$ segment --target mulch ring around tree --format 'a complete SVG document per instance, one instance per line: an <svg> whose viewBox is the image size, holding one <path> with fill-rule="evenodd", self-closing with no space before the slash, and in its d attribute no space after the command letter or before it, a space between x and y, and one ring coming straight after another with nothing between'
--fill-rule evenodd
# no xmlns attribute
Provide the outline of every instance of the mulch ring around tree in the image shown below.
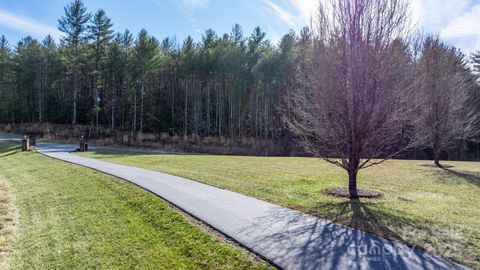
<svg viewBox="0 0 480 270"><path fill-rule="evenodd" d="M349 198L349 192L348 188L331 188L333 189L328 189L324 191L325 194L337 197L348 198ZM367 190L363 190L359 189L358 191L357 189L358 196L361 198L374 199L378 199L383 198L384 195L381 193Z"/></svg>

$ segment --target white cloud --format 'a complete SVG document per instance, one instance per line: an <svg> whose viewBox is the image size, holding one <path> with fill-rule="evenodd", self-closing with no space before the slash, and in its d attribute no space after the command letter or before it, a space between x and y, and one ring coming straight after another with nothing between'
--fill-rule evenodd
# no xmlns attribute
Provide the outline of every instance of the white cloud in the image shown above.
<svg viewBox="0 0 480 270"><path fill-rule="evenodd" d="M286 24L292 29L297 30L306 25L310 24L312 16L314 16L317 10L318 6L318 0L282 0L284 1L276 0L262 0L264 4L264 10L256 10L265 16L264 11L269 13L279 19Z"/></svg>
<svg viewBox="0 0 480 270"><path fill-rule="evenodd" d="M54 27L34 20L34 19L17 15L8 11L0 9L0 24L13 30L20 31L38 38L43 38L49 34L56 39L60 38L62 34L58 29Z"/></svg>
<svg viewBox="0 0 480 270"><path fill-rule="evenodd" d="M411 6L413 9L413 19L417 22L427 30L432 31L439 31L443 28L447 26L450 21L461 15L465 13L469 6L471 1L469 0L444 0L440 1L436 0L411 0Z"/></svg>
<svg viewBox="0 0 480 270"><path fill-rule="evenodd" d="M210 4L210 0L170 0L170 2L174 3L184 15L191 24L195 27L197 26L197 21L194 12L196 7L197 8L201 8L205 7ZM147 0L151 3L160 7L166 7L166 5L165 0Z"/></svg>
<svg viewBox="0 0 480 270"><path fill-rule="evenodd" d="M442 39L453 45L462 49L467 55L476 50L480 49L480 2L472 0L442 0L441 3L437 0L412 0L413 18L419 28L433 34L439 34Z"/></svg>
<svg viewBox="0 0 480 270"><path fill-rule="evenodd" d="M178 5L183 12L187 18L192 24L196 26L197 25L197 21L194 14L194 9L200 7L204 7L208 5L210 1L208 0L180 0L182 1L177 1Z"/></svg>
<svg viewBox="0 0 480 270"><path fill-rule="evenodd" d="M275 16L280 19L287 24L291 28L295 27L296 23L294 21L294 15L288 11L282 8L278 5L274 3L270 0L263 0L269 11L270 12Z"/></svg>
<svg viewBox="0 0 480 270"><path fill-rule="evenodd" d="M411 0L412 19L418 28L429 33L438 34L447 42L462 49L467 54L480 49L480 0ZM282 0L268 0L269 6L276 5L272 2L279 3L286 3L293 7L293 11L288 10L290 15L288 16L279 12L277 16L281 18L285 21L289 20L289 26L295 25L297 29L305 24L309 25L312 17L317 11L319 1L326 1L324 0ZM263 1L267 4L267 0Z"/></svg>
<svg viewBox="0 0 480 270"><path fill-rule="evenodd" d="M450 41L457 46L461 47L465 52L470 53L476 50L480 50L480 3L470 11L456 18L449 23L446 27L441 30L440 36L448 41Z"/></svg>
<svg viewBox="0 0 480 270"><path fill-rule="evenodd" d="M310 24L310 19L311 21L312 16L314 16L318 8L318 0L289 0L290 4L294 6L298 11L300 15L301 20L302 20L301 24Z"/></svg>
<svg viewBox="0 0 480 270"><path fill-rule="evenodd" d="M271 25L268 25L267 28L268 37L273 43L274 44L278 43L281 40L282 36L282 35L277 32Z"/></svg>
<svg viewBox="0 0 480 270"><path fill-rule="evenodd" d="M192 7L203 6L207 5L209 2L209 0L183 0L182 3L183 1L185 5L192 6Z"/></svg>
<svg viewBox="0 0 480 270"><path fill-rule="evenodd" d="M455 46L460 48L467 54L480 49L480 0L411 0L412 19L418 28L426 32L440 35L442 39ZM275 6L280 7L280 3L287 4L294 9L283 9L289 14L282 14L282 12L276 12L278 17L284 21L288 21L289 26L297 29L305 24L309 25L312 17L317 11L319 1L326 1L324 0L282 0L263 0L273 11Z"/></svg>

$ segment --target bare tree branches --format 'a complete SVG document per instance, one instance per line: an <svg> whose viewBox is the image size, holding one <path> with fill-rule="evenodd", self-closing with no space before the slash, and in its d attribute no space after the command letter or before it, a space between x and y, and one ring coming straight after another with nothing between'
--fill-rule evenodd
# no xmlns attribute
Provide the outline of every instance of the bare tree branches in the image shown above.
<svg viewBox="0 0 480 270"><path fill-rule="evenodd" d="M415 100L420 106L414 121L415 129L415 142L417 146L431 148L433 151L435 164L440 167L440 155L442 151L449 148L457 139L468 139L478 134L478 125L480 118L480 113L468 105L471 96L468 92L474 89L474 80L469 72L464 55L460 51L441 42L438 37L429 36L424 41L417 74L417 81L418 89Z"/></svg>
<svg viewBox="0 0 480 270"><path fill-rule="evenodd" d="M409 99L411 95L412 62L408 45L404 42L404 36L408 27L408 6L405 0L371 0L363 1L341 0L334 0L320 6L318 14L314 50L311 60L305 68L299 69L297 89L290 97L286 122L291 131L296 135L305 150L347 170L349 174L350 197L357 197L356 177L358 170L383 162L373 159L378 158L386 159L397 152L408 121Z"/></svg>

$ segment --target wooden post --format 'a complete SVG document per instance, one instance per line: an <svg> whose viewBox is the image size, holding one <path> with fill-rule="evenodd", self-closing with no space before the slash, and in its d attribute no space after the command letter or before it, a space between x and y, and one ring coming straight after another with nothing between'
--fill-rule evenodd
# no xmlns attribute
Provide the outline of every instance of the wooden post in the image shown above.
<svg viewBox="0 0 480 270"><path fill-rule="evenodd" d="M25 135L22 140L22 150L23 152L28 151L29 151L30 146L29 144L29 140L27 136Z"/></svg>
<svg viewBox="0 0 480 270"><path fill-rule="evenodd" d="M36 135L32 134L30 135L29 136L29 142L30 146L36 146Z"/></svg>
<svg viewBox="0 0 480 270"><path fill-rule="evenodd" d="M81 152L85 152L86 148L85 150L86 146L85 140L82 135L82 138L80 140L79 151Z"/></svg>

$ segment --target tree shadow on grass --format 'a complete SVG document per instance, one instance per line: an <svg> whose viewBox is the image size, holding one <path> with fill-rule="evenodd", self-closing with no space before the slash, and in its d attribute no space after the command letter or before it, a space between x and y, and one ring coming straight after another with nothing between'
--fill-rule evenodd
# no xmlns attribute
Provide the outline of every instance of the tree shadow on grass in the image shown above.
<svg viewBox="0 0 480 270"><path fill-rule="evenodd" d="M405 217L408 215L393 215L385 211L376 210L371 207L375 204L380 202L363 202L357 199L352 199L341 202L332 202L319 204L315 207L325 210L330 213L328 218L332 220L333 222L338 223L386 238L403 242L406 242L403 236L390 228L393 226L404 227L419 227L420 224L426 224L421 221L416 222L416 221ZM386 220L393 221L390 224L386 224Z"/></svg>
<svg viewBox="0 0 480 270"><path fill-rule="evenodd" d="M480 187L480 173L474 173L466 171L455 170L447 168L443 169L442 169L435 173L435 174L439 180L445 183L452 182L456 183L461 182L467 182L475 185L479 187Z"/></svg>

